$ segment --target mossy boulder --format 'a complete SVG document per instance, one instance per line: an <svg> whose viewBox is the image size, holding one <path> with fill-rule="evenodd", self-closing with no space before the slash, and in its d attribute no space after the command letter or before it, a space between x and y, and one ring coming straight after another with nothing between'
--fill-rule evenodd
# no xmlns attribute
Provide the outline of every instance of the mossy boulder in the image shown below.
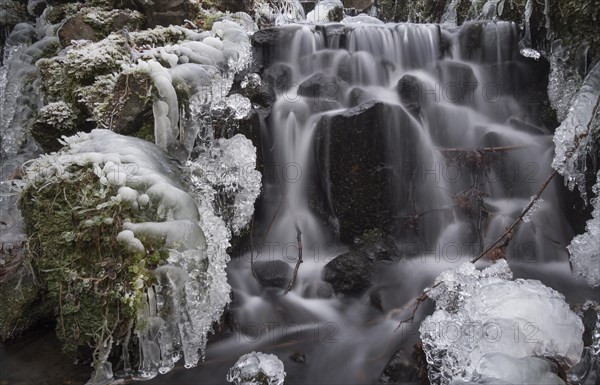
<svg viewBox="0 0 600 385"><path fill-rule="evenodd" d="M45 151L49 152L59 150L62 146L57 139L64 135L68 136L77 132L79 124L78 117L74 109L68 104L64 102L55 102L42 107L38 112L37 116L30 130L32 135Z"/></svg>
<svg viewBox="0 0 600 385"><path fill-rule="evenodd" d="M36 291L28 295L30 300L41 294L43 303L51 308L55 316L57 335L67 353L74 354L83 347L91 346L97 355L101 346L108 340L123 341L128 333L144 297L143 287L153 280L152 270L163 262L168 254L159 241L146 240L147 253L134 252L116 240L125 220L133 222L160 221L156 213L156 207L150 204L143 208L134 208L130 202L118 202L109 199L118 193L115 187L101 184L91 164L83 165L74 164L59 170L63 177L39 180L29 184L23 192L20 203L28 238L28 247L32 270L39 281ZM29 318L29 314L22 312L21 317ZM29 309L25 305L15 311Z"/></svg>

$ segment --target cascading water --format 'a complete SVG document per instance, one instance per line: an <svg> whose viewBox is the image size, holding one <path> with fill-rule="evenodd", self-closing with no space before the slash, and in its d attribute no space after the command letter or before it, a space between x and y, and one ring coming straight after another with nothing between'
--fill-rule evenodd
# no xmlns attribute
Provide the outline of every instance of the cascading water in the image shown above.
<svg viewBox="0 0 600 385"><path fill-rule="evenodd" d="M254 227L254 251L231 262L228 269L234 296L232 312L235 325L207 347L207 361L192 371L176 373L155 379L152 383L170 383L187 379L209 383L221 383L228 370L240 355L258 350L278 354L292 383L374 383L393 352L401 349L408 358L418 337L418 323L428 310L424 305L415 315L415 324L398 324L410 316L410 304L439 272L475 257L508 228L550 174L553 152L552 137L540 118L542 109L535 94L536 87L545 88L540 64L519 54L517 25L509 23L473 23L456 28L433 25L348 23L278 27L278 49L262 49L263 80L272 82L277 96L270 115L260 130L265 170L263 208ZM565 229L558 184L552 183L544 193L544 199L501 250L518 277L536 278L565 294L572 303L600 297L570 275L565 249L571 234ZM354 240L375 227L392 235L401 253L400 260L374 262L372 288L357 297L334 295L322 279L325 264L351 247ZM301 229L304 260L292 291L283 297L277 288L263 288L253 277L250 262L281 260L293 265L297 259L296 224ZM377 297L379 310L373 306Z"/></svg>

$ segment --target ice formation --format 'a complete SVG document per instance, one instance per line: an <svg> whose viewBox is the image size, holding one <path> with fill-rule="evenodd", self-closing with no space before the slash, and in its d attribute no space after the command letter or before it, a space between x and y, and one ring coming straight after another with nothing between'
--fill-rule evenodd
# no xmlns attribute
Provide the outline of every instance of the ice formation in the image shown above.
<svg viewBox="0 0 600 385"><path fill-rule="evenodd" d="M278 357L272 354L267 354L259 352L251 352L240 357L236 363L229 371L227 375L227 381L231 382L237 385L243 384L246 385L282 385L286 374L284 370L284 365Z"/></svg>
<svg viewBox="0 0 600 385"><path fill-rule="evenodd" d="M552 164L553 168L563 175L568 186L572 190L576 185L580 193L585 200L585 169L586 157L593 144L593 134L599 130L600 123L597 117L600 103L600 63L597 63L590 71L573 101L567 115L555 132L554 141L556 148L555 157Z"/></svg>
<svg viewBox="0 0 600 385"><path fill-rule="evenodd" d="M315 6L314 10L310 11L306 16L306 20L310 22L317 23L322 23L336 21L330 19L330 13L336 9L343 9L344 7L343 3L339 0L322 0Z"/></svg>
<svg viewBox="0 0 600 385"><path fill-rule="evenodd" d="M586 232L573 238L568 248L572 267L574 273L583 277L590 286L595 287L600 286L600 172L597 173L594 189L595 197L592 201L594 208L591 219L586 223Z"/></svg>
<svg viewBox="0 0 600 385"><path fill-rule="evenodd" d="M254 3L254 11L256 22L261 27L276 25L282 25L300 22L306 19L303 7L298 0L259 0Z"/></svg>
<svg viewBox="0 0 600 385"><path fill-rule="evenodd" d="M260 192L261 184L261 175L256 169L256 150L251 141L239 134L229 139L218 139L211 147L204 149L207 154L187 163L191 173L192 181L200 198L208 207L212 207L225 221L231 232L236 235L248 224L253 213L253 205Z"/></svg>
<svg viewBox="0 0 600 385"><path fill-rule="evenodd" d="M223 20L214 23L211 31L199 33L180 27L176 28L185 35L185 39L176 44L153 48L148 48L134 54L139 63L126 71L141 71L149 74L153 81L157 92L153 104L155 143L164 149L168 149L175 144L177 140L183 142L187 150L191 149L196 132L191 133L187 132L189 126L180 120L178 95L175 88L179 86L187 89L189 98L195 109L200 109L202 104L218 103L228 94L233 83L233 76L249 64L251 56L251 49L247 31L234 20L246 20L239 16L231 20Z"/></svg>
<svg viewBox="0 0 600 385"><path fill-rule="evenodd" d="M24 185L41 180L47 183L52 180L73 177L68 171L70 165L92 165L98 180L98 191L107 185L118 187L118 193L99 206L128 201L134 207L146 207L150 201L157 207L157 214L164 222L133 223L125 221L116 241L137 252L145 252L144 239L163 239L169 252L166 264L154 270L159 284L147 286L149 277L138 276L133 285L138 289L146 287L147 304L138 312L138 324L146 327L136 329L140 351L140 364L136 378L148 378L169 371L182 356L186 367L195 366L203 355L207 335L213 322L217 321L229 299L230 288L227 282L225 268L229 258L225 251L229 244L229 233L222 220L207 206L197 202L187 191L183 173L169 161L167 154L153 144L140 139L118 135L108 130L97 129L88 134L82 133L63 139L64 147L60 152L44 155L30 163L25 170ZM99 378L107 377L109 368L105 365L100 368ZM113 341L106 341L109 350Z"/></svg>
<svg viewBox="0 0 600 385"><path fill-rule="evenodd" d="M553 357L564 360L567 365L574 365L580 358L583 347L582 337L583 325L579 317L571 310L561 294L537 281L519 279L511 281L512 273L505 260L501 260L480 272L470 263L442 272L435 281L436 285L428 293L429 297L436 301L436 311L424 320L420 328L421 337L428 362L429 378L432 384L448 384L454 381L475 381L483 372L497 376L499 372L519 371L522 365L521 358L532 361L531 373L541 376L549 375L547 370L540 371L544 365L536 369L533 357ZM514 384L524 382L512 382L512 376L507 382Z"/></svg>

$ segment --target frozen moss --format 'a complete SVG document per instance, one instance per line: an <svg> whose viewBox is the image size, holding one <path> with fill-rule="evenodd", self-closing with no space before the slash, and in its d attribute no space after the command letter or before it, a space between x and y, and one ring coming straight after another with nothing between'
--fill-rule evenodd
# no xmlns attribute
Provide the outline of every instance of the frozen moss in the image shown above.
<svg viewBox="0 0 600 385"><path fill-rule="evenodd" d="M31 128L31 134L42 147L47 151L57 151L61 146L57 139L63 135L71 135L77 131L78 119L76 113L71 106L62 101L49 104L41 108L38 112L37 117Z"/></svg>

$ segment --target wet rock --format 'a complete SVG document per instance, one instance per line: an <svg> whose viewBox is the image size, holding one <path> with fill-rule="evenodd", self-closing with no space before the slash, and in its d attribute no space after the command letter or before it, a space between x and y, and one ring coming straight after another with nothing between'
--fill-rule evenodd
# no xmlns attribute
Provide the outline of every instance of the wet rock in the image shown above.
<svg viewBox="0 0 600 385"><path fill-rule="evenodd" d="M464 63L452 61L442 61L438 63L437 70L440 78L444 84L441 91L442 101L455 104L463 104L473 102L475 90L479 83L471 66Z"/></svg>
<svg viewBox="0 0 600 385"><path fill-rule="evenodd" d="M414 365L412 365L409 359L403 351L399 350L393 354L384 369L378 380L378 384L393 384L413 382L419 381L418 372Z"/></svg>
<svg viewBox="0 0 600 385"><path fill-rule="evenodd" d="M147 120L151 118L152 98L152 92L153 83L148 75L141 73L134 73L126 75L121 74L117 79L109 105L115 108L107 111L103 120L114 131L121 134L130 135L139 131Z"/></svg>
<svg viewBox="0 0 600 385"><path fill-rule="evenodd" d="M308 298L316 298L327 299L332 297L334 293L332 286L329 283L321 281L316 281L310 283L305 289L303 293L303 297Z"/></svg>
<svg viewBox="0 0 600 385"><path fill-rule="evenodd" d="M76 14L68 19L58 31L58 36L62 46L65 47L71 44L71 40L83 40L96 41L100 39L95 28L86 22L83 14Z"/></svg>
<svg viewBox="0 0 600 385"><path fill-rule="evenodd" d="M369 101L377 99L376 96L367 91L364 90L359 87L354 87L350 92L348 98L348 104L352 107L358 106Z"/></svg>
<svg viewBox="0 0 600 385"><path fill-rule="evenodd" d="M279 260L275 261L258 261L254 263L254 271L259 282L264 287L274 287L285 288L290 281L292 274L292 269L288 263Z"/></svg>
<svg viewBox="0 0 600 385"><path fill-rule="evenodd" d="M301 83L298 88L298 95L310 97L321 100L340 100L345 93L345 91L348 87L347 83L338 77L321 73L318 73Z"/></svg>
<svg viewBox="0 0 600 385"><path fill-rule="evenodd" d="M424 94L425 87L422 81L413 75L405 75L397 82L396 89L401 101L406 108L411 111L417 113L419 112L424 102Z"/></svg>
<svg viewBox="0 0 600 385"><path fill-rule="evenodd" d="M276 93L280 93L288 89L292 84L292 77L293 71L287 64L279 63L272 66L264 73L263 77L262 90L261 88L262 93L269 95L273 95Z"/></svg>
<svg viewBox="0 0 600 385"><path fill-rule="evenodd" d="M397 247L392 237L377 229L366 231L359 239L354 248L358 251L365 254L371 261L397 261L401 259L401 252Z"/></svg>
<svg viewBox="0 0 600 385"><path fill-rule="evenodd" d="M330 283L336 293L348 295L356 295L360 294L370 287L372 283L372 264L366 256L359 252L351 251L338 256L327 264L324 269L323 278L325 281Z"/></svg>
<svg viewBox="0 0 600 385"><path fill-rule="evenodd" d="M389 166L391 153L395 156L402 156L408 168L401 172L409 173L408 167L418 164L415 143L418 142L417 128L413 126L409 115L401 108L374 101L370 101L337 114L324 117L319 121L315 134L316 168L315 182L310 193L312 208L330 223L334 224L333 228L344 242L351 243L369 229L378 228L388 231L394 220L392 213L406 205L409 192L407 183L392 183L397 177ZM398 136L392 145L390 137Z"/></svg>
<svg viewBox="0 0 600 385"><path fill-rule="evenodd" d="M143 1L138 2L139 6L146 17L148 27L152 28L161 25L159 26L179 25L184 24L185 20L193 19L195 9L189 0L155 0L151 2Z"/></svg>
<svg viewBox="0 0 600 385"><path fill-rule="evenodd" d="M208 9L213 7L218 10L224 12L229 12L233 13L240 12L245 12L249 13L252 11L251 6L253 1L247 0L210 0L206 0L202 2L203 8Z"/></svg>
<svg viewBox="0 0 600 385"><path fill-rule="evenodd" d="M306 361L306 355L303 353L299 352L295 352L289 357L292 361L297 363L300 364L304 364Z"/></svg>

